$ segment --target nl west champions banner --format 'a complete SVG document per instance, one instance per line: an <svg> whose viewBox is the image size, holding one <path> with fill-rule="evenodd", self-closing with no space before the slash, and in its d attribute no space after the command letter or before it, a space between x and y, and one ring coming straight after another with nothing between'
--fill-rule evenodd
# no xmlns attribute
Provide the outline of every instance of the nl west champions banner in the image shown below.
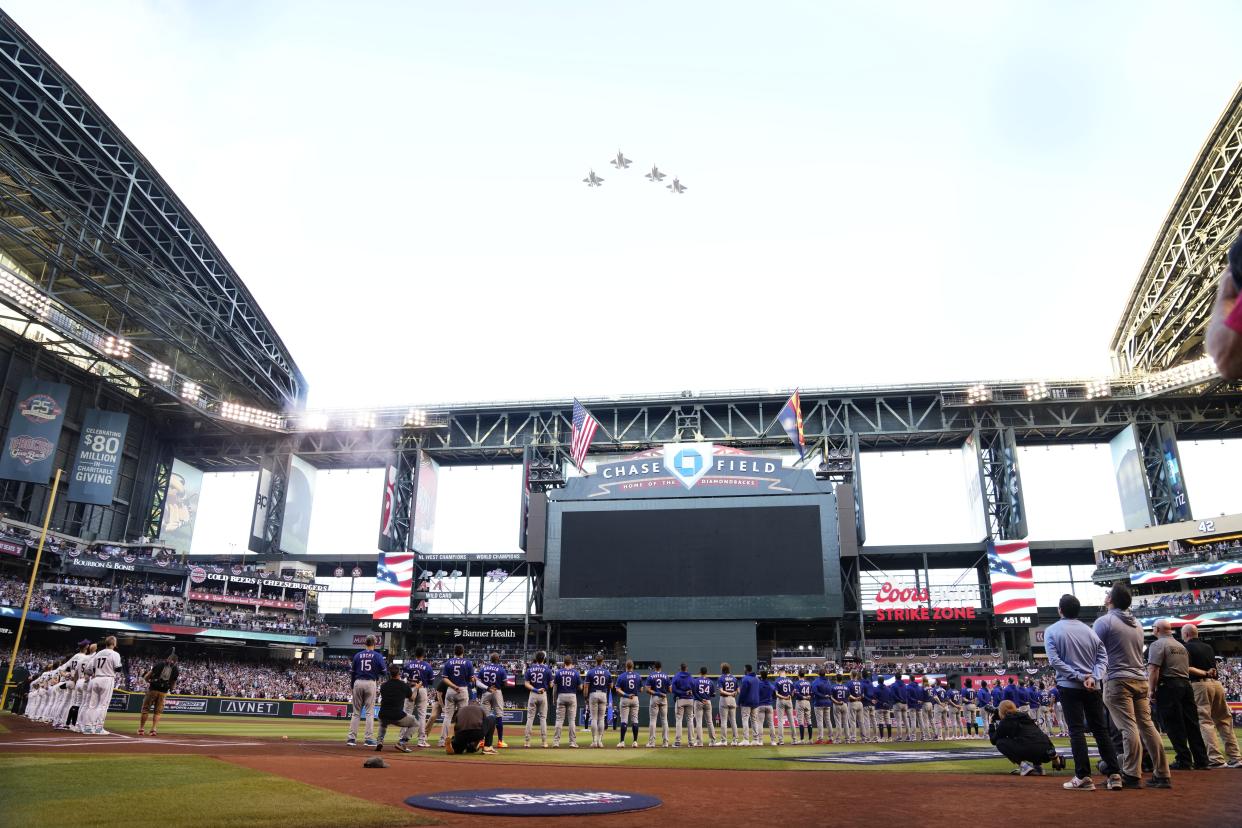
<svg viewBox="0 0 1242 828"><path fill-rule="evenodd" d="M62 428L69 395L68 385L28 378L21 383L6 435L3 454L0 458L0 478L42 484L48 483L54 465L56 448Z"/></svg>
<svg viewBox="0 0 1242 828"><path fill-rule="evenodd" d="M129 420L128 414L91 409L86 413L70 478L67 498L71 501L103 506L111 505L114 494Z"/></svg>

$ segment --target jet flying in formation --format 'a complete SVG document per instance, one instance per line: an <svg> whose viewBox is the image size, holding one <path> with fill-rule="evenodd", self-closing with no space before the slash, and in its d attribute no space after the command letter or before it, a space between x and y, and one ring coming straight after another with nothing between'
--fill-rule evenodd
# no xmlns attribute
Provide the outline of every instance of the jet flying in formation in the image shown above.
<svg viewBox="0 0 1242 828"><path fill-rule="evenodd" d="M601 178L591 169L589 172L587 177L583 179L583 182L588 184L588 187L600 187L605 180Z"/></svg>
<svg viewBox="0 0 1242 828"><path fill-rule="evenodd" d="M619 148L614 158L608 162L619 171L626 169L634 162L626 157ZM644 177L653 183L659 183L667 177L665 173L660 171L657 165L653 165L650 170ZM581 180L590 187L600 187L605 180L600 177L591 168L587 177ZM678 178L674 177L672 183L665 187L675 194L683 194L688 188L683 185Z"/></svg>

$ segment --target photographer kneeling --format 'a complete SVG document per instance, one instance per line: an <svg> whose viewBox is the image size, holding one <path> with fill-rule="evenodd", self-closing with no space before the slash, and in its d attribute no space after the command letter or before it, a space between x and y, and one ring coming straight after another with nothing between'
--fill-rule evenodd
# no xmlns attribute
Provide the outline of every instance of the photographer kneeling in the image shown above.
<svg viewBox="0 0 1242 828"><path fill-rule="evenodd" d="M1050 762L1058 770L1064 767L1064 760L1057 755L1053 743L1030 716L1019 711L1012 700L1003 700L1000 705L989 731L991 741L1004 756L1019 767L1011 773L1021 775L1043 775L1043 763Z"/></svg>
<svg viewBox="0 0 1242 828"><path fill-rule="evenodd" d="M496 717L487 714L477 700L458 708L451 721L445 748L448 754L480 753L490 755L496 752L492 745L493 737L496 727Z"/></svg>

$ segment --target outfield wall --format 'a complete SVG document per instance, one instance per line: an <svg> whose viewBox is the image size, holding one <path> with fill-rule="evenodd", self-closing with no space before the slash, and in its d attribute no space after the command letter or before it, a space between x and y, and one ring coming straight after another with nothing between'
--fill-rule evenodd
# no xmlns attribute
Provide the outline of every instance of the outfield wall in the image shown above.
<svg viewBox="0 0 1242 828"><path fill-rule="evenodd" d="M234 716L240 719L253 718L330 719L345 720L352 714L352 705L341 702L298 700L256 699L228 697L192 696L170 694L165 699L164 713L169 714ZM108 705L111 712L140 713L144 694L115 689ZM505 723L525 723L526 710L505 710Z"/></svg>

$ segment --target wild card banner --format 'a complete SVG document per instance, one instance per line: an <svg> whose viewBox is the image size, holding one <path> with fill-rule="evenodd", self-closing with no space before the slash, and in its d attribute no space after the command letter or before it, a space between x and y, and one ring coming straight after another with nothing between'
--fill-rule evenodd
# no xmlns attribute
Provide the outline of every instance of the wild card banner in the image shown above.
<svg viewBox="0 0 1242 828"><path fill-rule="evenodd" d="M63 425L70 389L64 384L30 378L22 381L6 435L3 455L0 459L0 478L43 484L48 482L54 465L56 448Z"/></svg>
<svg viewBox="0 0 1242 828"><path fill-rule="evenodd" d="M85 415L69 483L68 500L103 506L110 505L114 496L128 424L128 414L91 409Z"/></svg>

